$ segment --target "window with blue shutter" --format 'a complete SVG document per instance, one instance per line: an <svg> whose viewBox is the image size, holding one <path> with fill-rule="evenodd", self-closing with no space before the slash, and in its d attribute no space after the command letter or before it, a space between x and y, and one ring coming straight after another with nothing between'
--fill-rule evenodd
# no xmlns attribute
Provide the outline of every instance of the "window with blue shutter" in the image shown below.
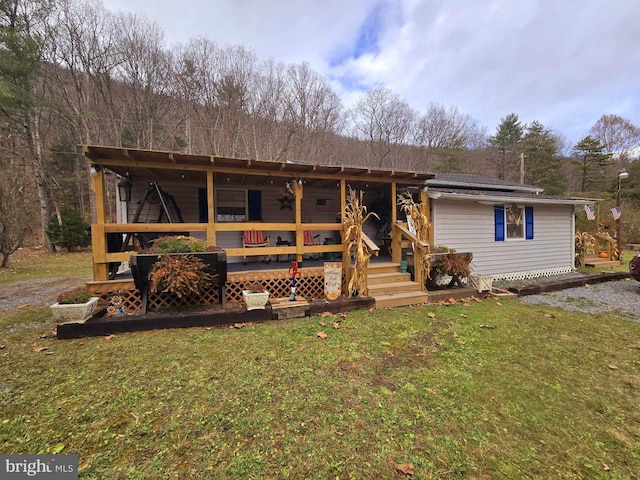
<svg viewBox="0 0 640 480"><path fill-rule="evenodd" d="M533 207L527 206L525 209L525 239L529 240L534 238L534 222Z"/></svg>
<svg viewBox="0 0 640 480"><path fill-rule="evenodd" d="M495 241L505 241L505 211L504 206L494 206L495 231Z"/></svg>

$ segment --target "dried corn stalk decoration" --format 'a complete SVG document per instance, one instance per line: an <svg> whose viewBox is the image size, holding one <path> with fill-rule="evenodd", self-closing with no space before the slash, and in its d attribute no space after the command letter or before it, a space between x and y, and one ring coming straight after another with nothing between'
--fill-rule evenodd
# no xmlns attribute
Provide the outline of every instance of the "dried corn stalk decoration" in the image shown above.
<svg viewBox="0 0 640 480"><path fill-rule="evenodd" d="M379 218L377 214L373 212L367 213L367 208L363 204L363 191L359 191L359 196L349 185L344 224L345 232L344 241L348 242L348 253L354 257L354 264L351 270L351 277L348 282L348 296L364 296L368 295L367 274L368 264L372 253L363 238L363 224L372 216Z"/></svg>
<svg viewBox="0 0 640 480"><path fill-rule="evenodd" d="M523 209L517 205L513 205L507 208L507 217L510 223L520 226L522 222Z"/></svg>
<svg viewBox="0 0 640 480"><path fill-rule="evenodd" d="M608 249L611 253L610 261L611 260L615 261L620 259L620 253L617 242L614 238L611 237L609 233L605 232L599 232L594 236L598 239L604 242L610 244Z"/></svg>
<svg viewBox="0 0 640 480"><path fill-rule="evenodd" d="M585 260L587 253L595 253L595 245L596 241L594 237L590 234L586 232L581 232L577 231L575 235L575 267L584 267Z"/></svg>
<svg viewBox="0 0 640 480"><path fill-rule="evenodd" d="M399 193L397 203L408 218L410 218L415 230L415 236L421 241L425 243L427 247L424 251L423 265L424 273L424 278L430 278L431 262L431 251L429 243L429 223L428 218L423 212L421 206L414 201L412 196L409 192ZM420 250L415 249L414 255Z"/></svg>

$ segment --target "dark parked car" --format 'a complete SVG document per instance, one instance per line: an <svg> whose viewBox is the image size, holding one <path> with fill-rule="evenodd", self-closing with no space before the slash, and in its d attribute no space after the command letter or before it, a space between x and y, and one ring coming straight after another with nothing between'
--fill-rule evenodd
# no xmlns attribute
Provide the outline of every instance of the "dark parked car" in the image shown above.
<svg viewBox="0 0 640 480"><path fill-rule="evenodd" d="M629 263L629 268L630 274L635 280L640 281L640 253L639 251Z"/></svg>

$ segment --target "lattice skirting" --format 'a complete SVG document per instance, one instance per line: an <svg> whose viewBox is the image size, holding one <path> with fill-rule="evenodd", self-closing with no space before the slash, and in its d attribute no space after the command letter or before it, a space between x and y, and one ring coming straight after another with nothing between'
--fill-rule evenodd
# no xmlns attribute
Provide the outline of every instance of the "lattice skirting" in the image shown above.
<svg viewBox="0 0 640 480"><path fill-rule="evenodd" d="M559 267L542 269L519 272L501 273L493 274L492 276L494 280L504 280L508 281L529 279L534 278L557 275L569 273L573 271L573 267L569 266L565 267Z"/></svg>
<svg viewBox="0 0 640 480"><path fill-rule="evenodd" d="M289 297L291 284L288 272L284 271L270 271L267 279L264 272L251 272L235 275L226 283L226 296L227 304L233 305L243 303L242 292L249 283L257 282L263 285L273 298ZM202 296L198 296L183 300L171 295L155 294L149 294L149 311L166 308L183 307L191 307L220 304L219 287L214 287ZM296 287L296 295L303 297L308 300L324 298L324 269L305 269L303 273L303 277L298 280ZM138 290L129 288L120 290L108 289L108 284L95 286L91 289L100 297L100 304L108 305L115 294L122 297L124 307L128 313L135 313L141 310L142 302Z"/></svg>

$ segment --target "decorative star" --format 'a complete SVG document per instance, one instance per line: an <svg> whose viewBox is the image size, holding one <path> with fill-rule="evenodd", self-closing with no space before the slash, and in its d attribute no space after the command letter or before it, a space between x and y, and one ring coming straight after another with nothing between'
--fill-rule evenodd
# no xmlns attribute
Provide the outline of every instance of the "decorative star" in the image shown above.
<svg viewBox="0 0 640 480"><path fill-rule="evenodd" d="M292 210L292 205L293 199L285 195L281 198L276 199L281 203L281 210L285 208Z"/></svg>

